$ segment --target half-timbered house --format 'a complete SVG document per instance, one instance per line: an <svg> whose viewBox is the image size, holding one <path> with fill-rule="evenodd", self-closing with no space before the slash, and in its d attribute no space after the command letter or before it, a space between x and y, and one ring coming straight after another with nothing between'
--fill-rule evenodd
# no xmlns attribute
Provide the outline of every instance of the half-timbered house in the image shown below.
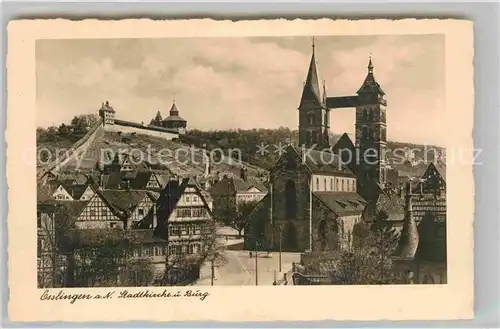
<svg viewBox="0 0 500 329"><path fill-rule="evenodd" d="M168 239L168 254L170 259L185 255L192 255L194 259L203 251L204 245L207 239L216 238L207 235L207 227L212 221L211 209L201 188L194 178L185 178L180 181L176 180L171 180L162 191L157 202L157 210L158 224L154 233L159 237Z"/></svg>
<svg viewBox="0 0 500 329"><path fill-rule="evenodd" d="M409 181L407 190L404 223L398 247L394 255L396 271L406 283L443 284L447 282L446 219L447 215L446 198L446 185L445 166L430 163L421 180L414 188Z"/></svg>

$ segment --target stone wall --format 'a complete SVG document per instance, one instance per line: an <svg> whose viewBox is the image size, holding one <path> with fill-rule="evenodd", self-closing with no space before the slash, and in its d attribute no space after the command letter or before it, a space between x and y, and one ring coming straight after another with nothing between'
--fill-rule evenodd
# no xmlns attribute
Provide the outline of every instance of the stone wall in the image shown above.
<svg viewBox="0 0 500 329"><path fill-rule="evenodd" d="M130 134L134 133L142 135L146 135L150 136L163 138L169 140L179 137L177 133L147 129L147 127L142 128L130 126L121 125L114 123L116 124L108 124L104 126L104 130L108 132L120 132L125 134L129 133Z"/></svg>

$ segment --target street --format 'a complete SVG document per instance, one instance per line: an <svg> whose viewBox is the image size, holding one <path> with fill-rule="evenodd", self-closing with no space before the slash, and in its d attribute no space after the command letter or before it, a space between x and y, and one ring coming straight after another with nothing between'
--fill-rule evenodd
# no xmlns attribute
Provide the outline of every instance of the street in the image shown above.
<svg viewBox="0 0 500 329"><path fill-rule="evenodd" d="M255 266L255 255L251 259L248 251L240 250L226 250L224 253L226 260L225 264L214 269L214 286L245 285L256 285ZM258 285L272 285L276 275L279 279L279 252L273 252L268 256L266 252L259 252L259 256L257 260L257 268L258 275L257 277ZM300 254L296 253L282 252L282 272L289 272L292 268L292 262L300 262ZM194 285L211 285L211 265L208 263L202 267L201 271L200 278Z"/></svg>

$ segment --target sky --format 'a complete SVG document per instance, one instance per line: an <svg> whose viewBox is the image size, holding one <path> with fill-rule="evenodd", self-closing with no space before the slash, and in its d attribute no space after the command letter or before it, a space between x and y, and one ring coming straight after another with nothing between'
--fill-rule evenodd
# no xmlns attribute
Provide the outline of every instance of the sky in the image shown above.
<svg viewBox="0 0 500 329"><path fill-rule="evenodd" d="M123 39L78 39L38 40L36 44L37 125L43 127L69 122L74 115L96 113L103 102L109 101L116 111L116 117L125 120L149 123L158 110L166 117L174 99L181 116L188 121L188 128L205 130L226 129L277 128L281 126L298 129L298 107L312 52L311 37L295 37L205 38ZM315 38L316 57L320 78L325 81L328 96L343 96L354 95L361 85L367 73L368 57L372 56L375 77L387 95L387 136L388 140L444 145L446 136L443 126L445 111L444 35L389 35L385 36L320 36ZM354 109L331 110L331 131L336 134L347 133L354 134Z"/></svg>

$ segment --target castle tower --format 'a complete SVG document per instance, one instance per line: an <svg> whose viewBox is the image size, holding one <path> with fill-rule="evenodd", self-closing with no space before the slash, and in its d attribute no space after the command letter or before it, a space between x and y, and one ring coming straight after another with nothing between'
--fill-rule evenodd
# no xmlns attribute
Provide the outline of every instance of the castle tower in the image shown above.
<svg viewBox="0 0 500 329"><path fill-rule="evenodd" d="M174 129L178 131L178 132L183 134L187 127L187 121L181 117L179 115L179 111L174 100L170 110L169 112L169 116L163 120L163 126L166 128Z"/></svg>
<svg viewBox="0 0 500 329"><path fill-rule="evenodd" d="M112 125L114 124L115 110L110 106L109 101L104 102L106 103L102 103L102 105L99 111L99 115L102 119L103 121L103 125Z"/></svg>
<svg viewBox="0 0 500 329"><path fill-rule="evenodd" d="M386 183L386 165L385 161L386 145L386 131L387 127L386 120L386 101L384 98L385 93L375 79L373 71L374 67L370 56L367 75L361 87L357 92L358 96L358 100L356 108L356 116L355 131L356 147L359 151L359 169L357 173L358 188L362 188L370 181L382 186Z"/></svg>
<svg viewBox="0 0 500 329"><path fill-rule="evenodd" d="M315 57L315 45L313 39L311 59L307 76L303 89L299 107L299 146L304 146L308 148L314 145L320 149L329 148L330 111L326 106L326 88L325 83L321 88L319 81L319 77Z"/></svg>

